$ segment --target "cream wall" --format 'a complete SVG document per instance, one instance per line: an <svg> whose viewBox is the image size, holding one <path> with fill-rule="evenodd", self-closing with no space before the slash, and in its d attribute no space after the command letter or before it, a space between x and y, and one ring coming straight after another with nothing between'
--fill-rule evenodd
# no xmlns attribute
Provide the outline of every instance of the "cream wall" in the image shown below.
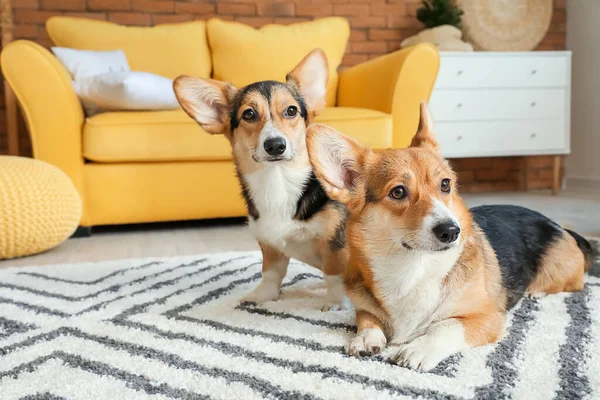
<svg viewBox="0 0 600 400"><path fill-rule="evenodd" d="M591 180L595 181L593 186L600 186L600 0L567 0L567 48L573 51L572 60L572 79L571 144L572 154L568 157L566 167L567 185L587 183L591 184Z"/></svg>

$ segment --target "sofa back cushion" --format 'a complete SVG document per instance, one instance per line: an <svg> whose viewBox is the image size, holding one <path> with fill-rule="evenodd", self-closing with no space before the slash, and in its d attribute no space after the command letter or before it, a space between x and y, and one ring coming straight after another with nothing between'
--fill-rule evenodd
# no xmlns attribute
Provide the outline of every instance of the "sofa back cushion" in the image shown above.
<svg viewBox="0 0 600 400"><path fill-rule="evenodd" d="M154 27L127 27L103 21L69 17L51 17L46 23L46 28L53 42L58 46L86 50L111 50L122 49L125 53L132 71L140 71L152 73L173 79L182 74L186 74L209 78L212 66L206 35L206 23L202 21L196 21L185 23L158 25Z"/></svg>
<svg viewBox="0 0 600 400"><path fill-rule="evenodd" d="M258 81L267 80L284 81L286 76L306 54L315 48L321 48L327 56L330 71L327 94L327 106L335 106L338 78L337 69L343 58L349 37L350 31L348 23L344 18L332 17L313 21L288 25L269 24L258 29L236 22L230 22L217 19L209 19L207 27L208 37L212 53L214 79L230 82L239 87Z"/></svg>

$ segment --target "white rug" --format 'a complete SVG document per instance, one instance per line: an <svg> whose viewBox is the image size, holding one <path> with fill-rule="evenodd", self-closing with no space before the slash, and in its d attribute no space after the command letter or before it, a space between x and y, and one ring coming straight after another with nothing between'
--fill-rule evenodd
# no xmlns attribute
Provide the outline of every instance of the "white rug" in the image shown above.
<svg viewBox="0 0 600 400"><path fill-rule="evenodd" d="M434 373L419 373L390 364L385 354L375 359L346 357L344 349L354 329L352 312L322 312L318 310L325 289L318 270L292 262L281 300L260 306L240 306L237 300L256 285L260 277L260 255L256 253L224 253L194 257L140 260L0 270L0 399L199 399L208 398L231 399L363 399L416 397L441 399L498 398L533 399L570 398L600 398L600 277L589 276L585 291L520 302L512 315L506 338L498 344L468 351L444 362Z"/></svg>

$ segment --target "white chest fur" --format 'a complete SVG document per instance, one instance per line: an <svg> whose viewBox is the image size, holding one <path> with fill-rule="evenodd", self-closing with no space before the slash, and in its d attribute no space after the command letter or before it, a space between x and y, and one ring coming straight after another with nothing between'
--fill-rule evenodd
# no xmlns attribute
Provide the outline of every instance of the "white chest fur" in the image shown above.
<svg viewBox="0 0 600 400"><path fill-rule="evenodd" d="M320 229L320 221L305 222L294 219L298 202L303 192L304 185L310 177L311 171L310 166L300 167L290 167L283 164L273 164L251 174L245 175L250 195L259 215L257 220L249 219L249 226L256 239L277 249L286 255L300 260L321 269L321 260L314 247L314 240L317 236Z"/></svg>
<svg viewBox="0 0 600 400"><path fill-rule="evenodd" d="M440 302L440 298L443 279L449 272L456 262L460 253L459 246L443 252L422 252L403 249L391 256L384 254L370 256L370 262L374 277L374 282L379 296L391 318L394 329L393 343L402 343L422 334L427 326L432 322L440 318L449 305L447 301Z"/></svg>

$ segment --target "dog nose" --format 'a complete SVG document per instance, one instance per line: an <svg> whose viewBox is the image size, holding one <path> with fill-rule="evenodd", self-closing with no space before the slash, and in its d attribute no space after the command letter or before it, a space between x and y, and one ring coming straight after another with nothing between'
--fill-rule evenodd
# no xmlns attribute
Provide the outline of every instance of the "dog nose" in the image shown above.
<svg viewBox="0 0 600 400"><path fill-rule="evenodd" d="M445 243L451 243L456 241L460 233L460 228L453 222L446 222L439 224L433 228L433 232L436 237L440 242Z"/></svg>
<svg viewBox="0 0 600 400"><path fill-rule="evenodd" d="M285 152L286 148L286 143L285 138L278 136L280 137L276 137L268 139L264 142L264 148L267 153L271 156L280 156Z"/></svg>

